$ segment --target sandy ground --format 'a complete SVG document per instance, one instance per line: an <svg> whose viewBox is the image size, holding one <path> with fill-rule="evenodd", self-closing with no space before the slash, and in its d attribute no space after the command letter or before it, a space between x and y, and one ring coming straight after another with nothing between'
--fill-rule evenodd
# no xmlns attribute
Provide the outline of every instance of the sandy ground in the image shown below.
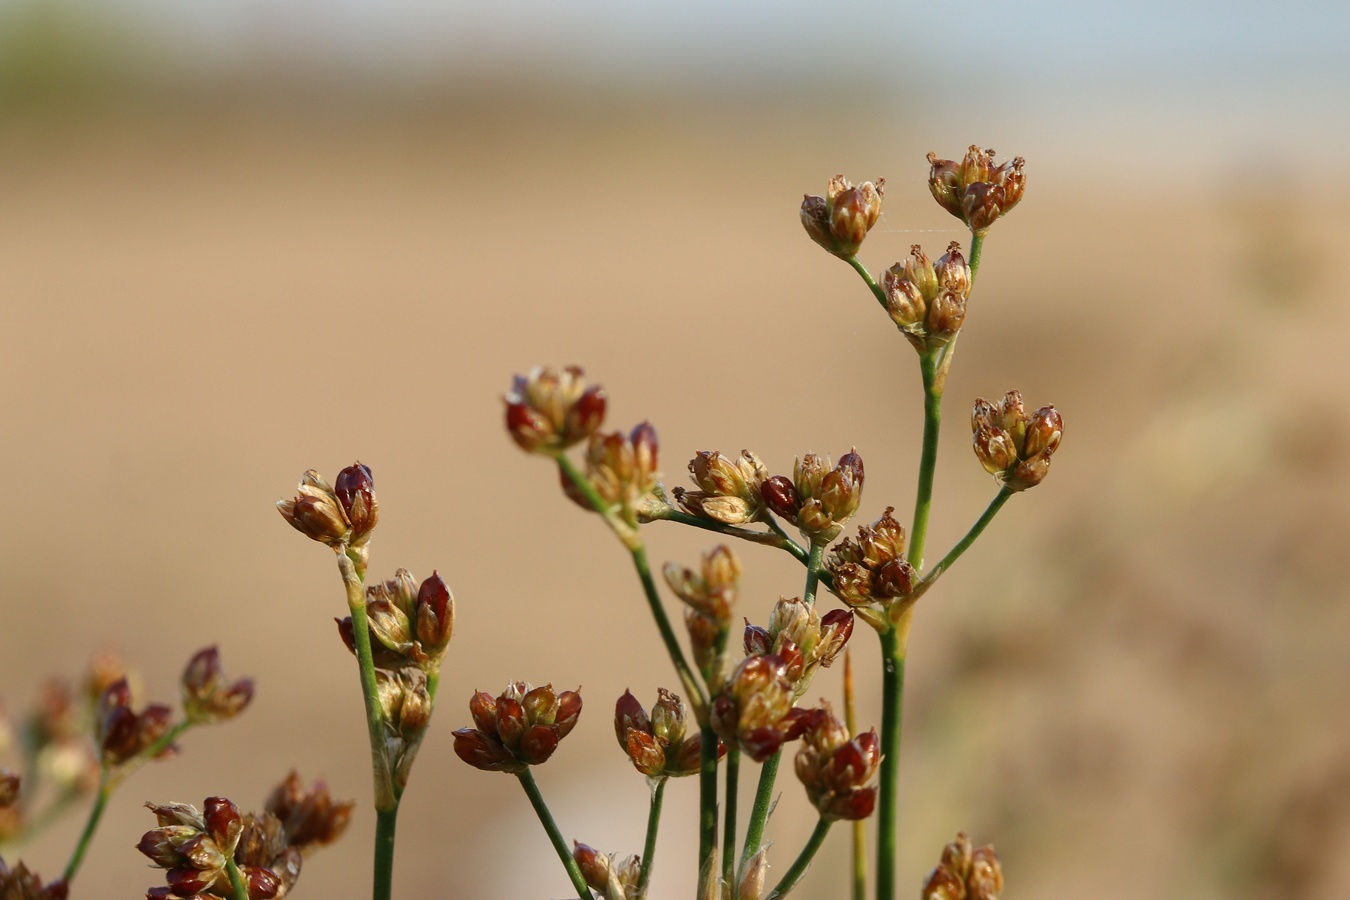
<svg viewBox="0 0 1350 900"><path fill-rule="evenodd" d="M436 716L400 819L397 889L401 897L565 897L568 884L512 779L468 769L450 750L470 693L518 678L584 689L582 724L538 777L566 834L612 852L638 852L647 788L613 744L609 710L626 686L648 702L672 679L620 546L562 497L546 464L519 453L500 431L501 397L513 373L541 362L582 364L609 389L614 428L650 418L660 430L667 484L679 484L694 449L754 450L779 472L799 453L859 450L869 467L863 517L911 507L920 410L916 359L850 271L802 235L795 208L836 171L889 178L885 215L861 254L877 273L919 241L935 253L962 235L926 195L924 150L957 155L974 135L882 132L844 143L845 124L673 107L637 116L618 110L435 110L297 117L283 111L195 110L6 123L0 134L0 458L6 497L0 525L0 696L16 716L47 677L76 675L94 652L114 648L142 673L148 698L171 699L180 666L200 645L219 643L229 670L258 679L257 703L240 721L187 735L180 758L139 773L116 795L76 896L137 897L158 878L132 846L152 822L141 803L224 794L250 806L292 766L362 803L347 839L309 860L296 897L361 897L369 876L370 788L356 674L330 623L345 607L330 554L288 529L272 507L311 465L331 474L357 457L374 468L383 513L371 573L440 571L456 592L459 617ZM958 827L1001 850L1012 897L1320 899L1350 893L1350 720L1350 609L1342 546L1348 524L1344 196L1304 194L1212 166L1188 184L1041 168L1031 158L1028 199L992 233L951 380L931 547L939 553L959 537L996 489L968 451L968 403L1020 387L1030 405L1054 402L1066 417L1066 440L1047 483L1010 504L982 541L920 607L911 651L902 794L902 896L910 896ZM653 898L692 895L695 784L671 786ZM801 591L796 563L747 546L743 614L762 621L775 597ZM790 775L771 829L781 872L814 823ZM839 829L800 891L803 899L843 896L845 829ZM20 851L44 875L59 872L79 823L77 814ZM650 527L653 558L692 562L711 542L670 525ZM863 628L856 635L864 721L877 718L877 652ZM838 677L828 672L816 690L836 697Z"/></svg>

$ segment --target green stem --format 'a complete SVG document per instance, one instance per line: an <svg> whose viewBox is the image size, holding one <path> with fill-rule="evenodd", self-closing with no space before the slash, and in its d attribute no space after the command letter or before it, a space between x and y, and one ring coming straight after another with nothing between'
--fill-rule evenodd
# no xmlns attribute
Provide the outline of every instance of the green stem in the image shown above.
<svg viewBox="0 0 1350 900"><path fill-rule="evenodd" d="M717 772L719 740L710 726L704 725L701 736L699 843L699 855L698 859L700 886L698 897L708 896L704 889L703 879L717 877L710 864L716 851L717 831Z"/></svg>
<svg viewBox="0 0 1350 900"><path fill-rule="evenodd" d="M968 258L967 261L971 271L971 281L973 285L976 276L980 267L983 246L985 235L977 235L972 232Z"/></svg>
<svg viewBox="0 0 1350 900"><path fill-rule="evenodd" d="M747 541L786 550L803 562L807 559L807 551L789 537L770 519L768 523L772 528L768 531L761 531L735 526L696 516L670 506L664 506L647 513L650 519L656 521L671 521Z"/></svg>
<svg viewBox="0 0 1350 900"><path fill-rule="evenodd" d="M527 795L536 814L548 835L574 886L582 900L592 900L591 892L535 781L530 771L527 767L517 775L519 780Z"/></svg>
<svg viewBox="0 0 1350 900"><path fill-rule="evenodd" d="M156 758L196 723L190 720L183 720L172 727L134 757L115 768L101 767L99 783L96 796L83 830L65 870L63 878L69 885L81 865L105 811L107 802L116 788L127 778L148 761Z"/></svg>
<svg viewBox="0 0 1350 900"><path fill-rule="evenodd" d="M888 309L886 296L885 292L862 263L854 256L846 260L850 265L862 278L868 286L877 300L884 310Z"/></svg>
<svg viewBox="0 0 1350 900"><path fill-rule="evenodd" d="M241 873L233 858L226 859L226 869L232 890L233 900L249 900L249 896L246 884Z"/></svg>
<svg viewBox="0 0 1350 900"><path fill-rule="evenodd" d="M706 724L707 697L688 664L664 609L649 566L645 546L641 544L631 550L632 559L640 578L649 607L671 660L694 708L696 719L701 725Z"/></svg>
<svg viewBox="0 0 1350 900"><path fill-rule="evenodd" d="M767 821L772 805L774 784L782 755L781 749L762 763L757 788L740 860L740 875L744 875L746 867L751 858L760 850Z"/></svg>
<svg viewBox="0 0 1350 900"><path fill-rule="evenodd" d="M825 544L814 540L811 545L807 566L806 581L803 596L803 602L808 606L814 605L821 574Z"/></svg>
<svg viewBox="0 0 1350 900"><path fill-rule="evenodd" d="M1009 499L1017 492L1004 485L988 505L980 517L971 527L966 534L921 580L906 602L910 604L929 589L938 579L977 539Z"/></svg>
<svg viewBox="0 0 1350 900"><path fill-rule="evenodd" d="M663 776L658 778L652 791L644 848L641 860L637 892L639 897L645 897L652 870L660 819L662 812L664 793L668 778Z"/></svg>
<svg viewBox="0 0 1350 900"><path fill-rule="evenodd" d="M941 415L942 385L938 376L938 353L931 350L920 357L924 396L924 423L921 456L913 519L909 537L908 561L917 569L921 569L931 507L933 483L937 460Z"/></svg>
<svg viewBox="0 0 1350 900"><path fill-rule="evenodd" d="M905 654L908 625L906 620L881 635L883 670L883 712L881 738L880 794L877 823L876 900L892 900L895 896L895 877L897 838L897 785L899 769Z"/></svg>
<svg viewBox="0 0 1350 900"><path fill-rule="evenodd" d="M394 864L396 828L399 808L397 802L392 808L377 810L374 864L374 900L390 900L392 893L392 884Z"/></svg>
<svg viewBox="0 0 1350 900"><path fill-rule="evenodd" d="M735 847L736 842L738 778L740 752L738 748L730 747L727 754L726 786L722 859L723 879L729 885L734 885L736 860Z"/></svg>
<svg viewBox="0 0 1350 900"><path fill-rule="evenodd" d="M364 597L364 578L358 573L355 563L346 553L338 552L338 564L346 590L347 600L353 623L353 634L366 716L374 789L374 805L378 813L396 808L398 800L393 784L391 767L384 735L385 723L379 699Z"/></svg>
<svg viewBox="0 0 1350 900"><path fill-rule="evenodd" d="M817 851L823 843L833 821L822 816L819 820L806 845L775 888L767 896L764 900L775 900L784 896L794 888L804 875Z"/></svg>
<svg viewBox="0 0 1350 900"><path fill-rule="evenodd" d="M865 900L866 892L866 819L860 819L852 821L851 838L851 900ZM853 670L850 650L846 648L844 654L843 689L845 724L849 734L856 737L858 733Z"/></svg>
<svg viewBox="0 0 1350 900"><path fill-rule="evenodd" d="M68 884L72 882L82 863L106 807L107 802L113 789L106 766L100 773L100 778L95 801L80 837L63 874L63 880Z"/></svg>

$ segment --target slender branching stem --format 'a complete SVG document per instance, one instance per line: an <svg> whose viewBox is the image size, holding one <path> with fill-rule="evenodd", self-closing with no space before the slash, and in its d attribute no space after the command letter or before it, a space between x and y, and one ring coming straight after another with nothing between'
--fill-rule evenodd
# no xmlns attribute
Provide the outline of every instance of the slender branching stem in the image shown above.
<svg viewBox="0 0 1350 900"><path fill-rule="evenodd" d="M857 819L852 822L851 837L851 863L850 894L851 900L865 900L866 888L866 819ZM851 736L857 736L858 732L856 712L854 673L851 658L851 650L846 648L844 652L843 687L843 706L846 728Z"/></svg>
<svg viewBox="0 0 1350 900"><path fill-rule="evenodd" d="M534 810L563 864L574 887L582 900L592 900L592 894L584 878L534 779L530 770L527 768L516 774Z"/></svg>
<svg viewBox="0 0 1350 900"><path fill-rule="evenodd" d="M876 900L892 900L895 896L895 878L897 835L897 789L900 753L902 706L906 647L908 632L908 613L906 618L881 635L883 671L883 701L881 739L882 762L880 767L879 804L877 821Z"/></svg>
<svg viewBox="0 0 1350 900"><path fill-rule="evenodd" d="M397 820L399 808L397 801L391 809L377 809L376 830L374 848L374 900L391 900Z"/></svg>
<svg viewBox="0 0 1350 900"><path fill-rule="evenodd" d="M904 601L904 609L912 606L977 539L1009 499L1017 492L1004 485L988 505L980 517L971 527L966 534L938 563L934 565Z"/></svg>
<svg viewBox="0 0 1350 900"><path fill-rule="evenodd" d="M739 874L743 877L748 863L761 848L767 820L773 804L774 784L782 755L781 749L762 763L755 797L741 855Z"/></svg>
<svg viewBox="0 0 1350 900"><path fill-rule="evenodd" d="M879 303L884 310L888 309L885 291L876 281L864 265L854 256L846 260L849 264L859 275L868 286Z"/></svg>
<svg viewBox="0 0 1350 900"><path fill-rule="evenodd" d="M716 852L717 832L717 775L719 739L710 726L704 725L701 734L699 847L698 863L700 884L699 897L708 896L704 889L703 879L718 877L711 864Z"/></svg>
<svg viewBox="0 0 1350 900"><path fill-rule="evenodd" d="M740 758L739 748L730 747L726 759L726 785L725 789L722 857L723 879L728 885L735 884L737 811L738 778Z"/></svg>
<svg viewBox="0 0 1350 900"><path fill-rule="evenodd" d="M663 776L656 778L652 788L645 842L640 865L637 896L645 897L651 876L659 826L663 805L664 793L668 778Z"/></svg>
<svg viewBox="0 0 1350 900"><path fill-rule="evenodd" d="M971 271L971 278L972 286L980 267L982 254L982 250L985 236L983 235L972 233L968 257L967 262Z"/></svg>
<svg viewBox="0 0 1350 900"><path fill-rule="evenodd" d="M909 536L908 561L917 569L921 570L932 502L933 481L936 467L941 417L942 386L938 380L938 352L930 350L920 356L921 371L924 393L924 422L921 455L913 518Z"/></svg>
<svg viewBox="0 0 1350 900"><path fill-rule="evenodd" d="M812 860L822 844L832 824L832 820L823 816L818 819L817 824L804 848L780 881L767 896L764 900L776 900L786 895L797 885L808 869Z"/></svg>
<svg viewBox="0 0 1350 900"><path fill-rule="evenodd" d="M781 549L791 553L804 562L807 557L807 551L791 538L770 518L765 522L771 530L763 531L735 526L696 516L667 505L646 513L650 519L675 522L743 540Z"/></svg>
<svg viewBox="0 0 1350 900"><path fill-rule="evenodd" d="M819 541L812 541L807 566L806 581L803 594L803 602L808 606L813 605L820 581L823 562L823 556L826 544Z"/></svg>
<svg viewBox="0 0 1350 900"><path fill-rule="evenodd" d="M133 758L115 767L101 766L100 775L95 801L63 874L63 880L68 884L72 882L82 863L106 809L107 802L118 786L145 763L159 756L189 729L198 723L185 719L168 730Z"/></svg>
<svg viewBox="0 0 1350 900"><path fill-rule="evenodd" d="M663 606L649 566L645 546L641 543L631 551L634 566L639 575L650 610L674 667L690 700L696 719L701 726L707 724L707 697L688 664Z"/></svg>
<svg viewBox="0 0 1350 900"><path fill-rule="evenodd" d="M81 865L104 812L113 787L110 783L108 768L101 768L99 783L94 803L84 828L63 874L64 881L68 884L72 882Z"/></svg>
<svg viewBox="0 0 1350 900"><path fill-rule="evenodd" d="M231 885L232 895L232 900L250 900L247 887L241 872L233 859L229 857L226 861L226 871Z"/></svg>

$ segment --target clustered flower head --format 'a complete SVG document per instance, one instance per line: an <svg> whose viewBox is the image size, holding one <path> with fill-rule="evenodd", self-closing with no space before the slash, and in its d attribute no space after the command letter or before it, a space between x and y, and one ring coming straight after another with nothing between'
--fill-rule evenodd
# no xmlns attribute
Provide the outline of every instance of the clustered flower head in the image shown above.
<svg viewBox="0 0 1350 900"><path fill-rule="evenodd" d="M147 750L167 732L171 723L172 711L167 705L151 704L138 713L133 710L131 689L126 678L121 678L109 686L99 699L95 713L95 742L105 766L116 766L127 762ZM170 744L158 753L162 757L172 755L177 749Z"/></svg>
<svg viewBox="0 0 1350 900"><path fill-rule="evenodd" d="M415 667L427 672L438 670L452 636L455 614L453 596L443 579L435 572L419 584L407 569L399 568L391 580L368 585L365 592L365 601L374 665L387 670ZM339 633L344 643L354 655L356 651L353 620L347 617L338 621Z"/></svg>
<svg viewBox="0 0 1350 900"><path fill-rule="evenodd" d="M642 422L626 435L621 432L592 435L587 450L585 462L586 478L609 510L618 514L628 523L635 524L641 519L658 486L659 443L655 429L649 422ZM592 503L564 472L560 472L561 485L568 496L588 511L595 511Z"/></svg>
<svg viewBox="0 0 1350 900"><path fill-rule="evenodd" d="M469 707L476 727L455 730L455 752L467 763L482 770L521 773L527 766L541 764L551 756L561 740L574 728L582 707L582 699L578 691L554 692L550 684L535 689L525 682L513 682L497 698L479 690L470 700Z"/></svg>
<svg viewBox="0 0 1350 900"><path fill-rule="evenodd" d="M823 817L833 820L855 820L865 818L874 810L878 790L875 782L881 759L879 738L875 730L851 738L845 726L833 714L827 703L819 709L811 710L802 736L803 742L795 758L795 772L806 788L809 799Z"/></svg>
<svg viewBox="0 0 1350 900"><path fill-rule="evenodd" d="M829 457L808 454L796 460L793 479L777 475L764 482L762 489L764 501L773 512L798 527L803 536L813 543L825 544L837 537L846 522L857 510L861 499L864 476L863 460L854 449L841 457L837 466L832 466Z"/></svg>
<svg viewBox="0 0 1350 900"><path fill-rule="evenodd" d="M69 893L68 886L63 879L44 884L40 876L29 870L21 860L11 869L0 857L0 899L5 900L66 900Z"/></svg>
<svg viewBox="0 0 1350 900"><path fill-rule="evenodd" d="M974 849L966 834L958 833L954 842L947 844L943 851L939 864L932 872L926 882L921 895L922 900L998 900L1003 888L1003 878L1000 861L992 845Z"/></svg>
<svg viewBox="0 0 1350 900"><path fill-rule="evenodd" d="M315 469L307 470L302 477L294 499L278 501L277 507L283 517L295 528L312 539L337 549L345 547L358 548L366 545L378 520L378 507L370 468L358 462L341 470L333 487Z"/></svg>
<svg viewBox="0 0 1350 900"><path fill-rule="evenodd" d="M505 417L507 430L518 445L528 452L554 455L587 439L597 431L604 419L606 408L606 397L601 387L587 383L582 369L573 366L559 370L549 367L537 367L525 376L515 376L511 389L504 398L506 405Z"/></svg>
<svg viewBox="0 0 1350 900"><path fill-rule="evenodd" d="M1053 406L1044 406L1029 415L1025 412L1020 392L1010 390L997 404L978 398L972 412L973 446L977 457L985 469L1011 490L1022 491L1039 484L1047 475L1052 455L1061 444L1063 424L1060 414Z"/></svg>
<svg viewBox="0 0 1350 900"><path fill-rule="evenodd" d="M805 694L817 669L830 666L843 650L852 632L855 618L850 610L834 609L821 618L813 604L807 604L801 598L779 598L772 610L767 628L746 624L744 635L744 648L747 656L775 656L785 664L785 676L793 688L794 701Z"/></svg>
<svg viewBox="0 0 1350 900"><path fill-rule="evenodd" d="M910 257L891 266L884 274L882 282L888 311L893 321L918 352L926 353L951 341L959 331L964 321L971 284L970 270L957 242L952 242L942 256L934 264L917 244L912 246Z"/></svg>
<svg viewBox="0 0 1350 900"><path fill-rule="evenodd" d="M691 492L679 486L673 490L674 498L687 513L731 525L740 525L760 519L765 510L761 490L762 483L769 477L767 468L757 456L748 450L743 450L740 457L734 460L727 458L717 451L698 451L687 467L699 490Z"/></svg>
<svg viewBox="0 0 1350 900"><path fill-rule="evenodd" d="M297 773L293 772L271 792L262 815L241 815L236 805L225 798L208 797L200 811L187 803L145 804L155 813L159 826L143 836L137 848L165 872L167 885L150 889L146 900L163 900L174 897L196 900L233 896L227 866L233 860L252 900L286 897L298 878L304 852L333 843L346 831L354 801L334 802L322 780L315 782L307 791Z"/></svg>
<svg viewBox="0 0 1350 900"><path fill-rule="evenodd" d="M942 207L968 225L976 235L984 235L997 219L1012 209L1021 199L1025 189L1024 160L1021 156L997 166L994 162L994 151L972 145L961 162L939 158L932 152L927 157L931 165L929 184L933 196Z"/></svg>
<svg viewBox="0 0 1350 900"><path fill-rule="evenodd" d="M180 680L184 712L189 720L196 723L214 723L228 720L240 714L251 702L255 687L251 679L243 678L229 683L225 677L217 647L211 646L199 651L189 662Z"/></svg>
<svg viewBox="0 0 1350 900"><path fill-rule="evenodd" d="M657 701L649 715L632 693L627 689L615 704L615 732L620 746L638 771L651 778L670 776L677 777L698 773L700 766L702 733L686 734L686 712L680 696L660 687Z"/></svg>
<svg viewBox="0 0 1350 900"><path fill-rule="evenodd" d="M834 590L844 602L857 609L874 608L882 611L896 601L908 597L918 581L918 573L905 558L906 536L904 529L892 515L893 507L888 507L879 519L869 526L859 526L857 539L846 538L832 549L827 567L832 575Z"/></svg>
<svg viewBox="0 0 1350 900"><path fill-rule="evenodd" d="M757 762L762 762L778 751L784 742L800 736L805 712L794 709L794 690L787 676L787 662L775 655L745 657L729 677L712 705L711 722L713 729L728 746L735 745Z"/></svg>
<svg viewBox="0 0 1350 900"><path fill-rule="evenodd" d="M641 858L634 854L620 860L617 854L606 855L586 844L574 841L573 856L588 886L597 892L605 900L640 900L638 885L641 871Z"/></svg>
<svg viewBox="0 0 1350 900"><path fill-rule="evenodd" d="M854 257L867 234L879 218L885 182L880 178L873 182L869 181L855 186L840 173L830 180L825 197L806 195L801 207L800 215L803 226L811 238L830 253L847 260Z"/></svg>
<svg viewBox="0 0 1350 900"><path fill-rule="evenodd" d="M726 649L742 568L736 554L726 545L719 545L704 556L699 572L670 562L662 569L665 579L672 590L687 606L685 617L696 667L708 685L719 685L722 681L726 664Z"/></svg>

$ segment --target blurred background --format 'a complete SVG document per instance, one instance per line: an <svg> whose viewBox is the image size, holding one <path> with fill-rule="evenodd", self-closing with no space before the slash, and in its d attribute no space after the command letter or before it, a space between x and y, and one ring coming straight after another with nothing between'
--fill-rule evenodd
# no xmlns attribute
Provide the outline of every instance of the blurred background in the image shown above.
<svg viewBox="0 0 1350 900"><path fill-rule="evenodd" d="M934 256L965 232L928 197L926 151L957 159L972 141L1027 160L1027 197L991 234L949 386L930 552L956 541L996 490L968 450L968 403L1019 387L1030 406L1057 404L1068 435L1046 483L1009 504L981 541L920 605L911 645L902 770L901 896L912 896L958 828L1000 849L1012 898L1314 898L1350 893L1350 585L1342 555L1350 508L1346 226L1350 7L1329 2L893 5L880 2L434 3L423 0L0 0L0 451L7 510L0 522L0 703L18 719L49 678L77 679L95 653L114 650L142 674L146 699L173 700L182 663L200 646L219 643L228 671L257 679L258 699L241 720L187 735L180 758L141 771L116 794L74 896L138 896L161 878L132 847L153 822L141 803L225 795L250 808L292 767L360 803L344 843L309 860L295 897L362 897L370 872L370 773L355 670L330 621L345 609L331 553L292 531L273 510L309 466L331 475L357 458L374 468L382 511L370 572L441 572L457 595L458 621L435 720L402 808L396 889L401 897L561 898L570 888L514 780L467 768L450 749L471 692L519 679L584 690L582 724L537 776L565 833L611 853L639 852L648 789L613 743L610 710L625 687L648 704L673 681L622 548L560 494L549 465L518 452L501 430L501 398L513 374L539 363L580 364L610 391L610 427L655 422L671 487L696 449L754 450L778 473L800 453L860 450L869 474L860 521L911 507L921 413L917 360L852 272L803 236L796 208L835 173L887 180L884 214L859 255L876 274L921 242ZM653 900L693 894L696 784L669 789ZM801 592L801 567L750 545L740 613L762 623L775 598ZM786 766L770 859L782 873L815 821ZM3 850L51 878L60 873L84 815L82 808L32 842ZM847 828L838 828L799 891L803 899L844 896ZM653 561L695 562L710 538L663 522L647 529ZM854 635L863 722L880 718L876 642L863 627ZM817 694L838 697L835 669L816 680Z"/></svg>

